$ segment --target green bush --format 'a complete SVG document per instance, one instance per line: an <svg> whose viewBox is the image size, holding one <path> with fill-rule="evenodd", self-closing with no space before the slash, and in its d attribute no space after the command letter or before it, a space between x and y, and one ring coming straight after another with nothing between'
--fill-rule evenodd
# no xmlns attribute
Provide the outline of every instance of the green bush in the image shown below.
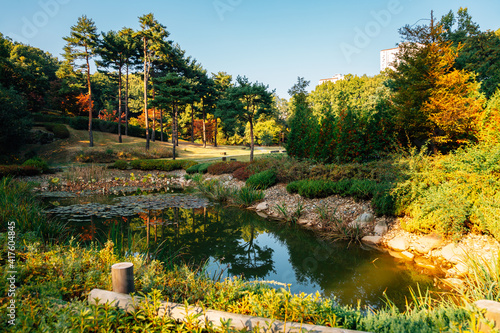
<svg viewBox="0 0 500 333"><path fill-rule="evenodd" d="M114 163L111 167L111 168L123 170L127 170L129 166L128 162L123 160L118 160L114 162Z"/></svg>
<svg viewBox="0 0 500 333"><path fill-rule="evenodd" d="M70 133L66 126L67 125L55 123L45 123L44 126L47 130L53 133L56 138L61 139L65 139L70 137Z"/></svg>
<svg viewBox="0 0 500 333"><path fill-rule="evenodd" d="M394 190L396 201L395 213L408 215L412 219L407 219L401 226L406 230L412 232L418 231L426 233L435 232L458 239L465 233L473 231L489 234L500 240L500 228L497 215L500 211L500 154L500 144L489 144L485 143L458 150L446 156L427 156L425 150L400 161L404 166L405 180L397 184Z"/></svg>
<svg viewBox="0 0 500 333"><path fill-rule="evenodd" d="M390 216L395 214L395 199L391 192L393 185L390 183L382 183L384 184L379 184L375 190L371 204L374 209L374 212L379 216L386 215Z"/></svg>
<svg viewBox="0 0 500 333"><path fill-rule="evenodd" d="M187 171L187 169L188 169L193 166L198 165L198 162L189 160L183 160L182 163L182 168Z"/></svg>
<svg viewBox="0 0 500 333"><path fill-rule="evenodd" d="M254 203L258 201L263 200L265 195L263 191L254 189L250 187L244 186L234 194L233 199L235 203L241 206L246 207L250 206Z"/></svg>
<svg viewBox="0 0 500 333"><path fill-rule="evenodd" d="M156 160L134 160L130 162L131 169L137 169L147 171L155 170L168 172L171 171L183 169L189 169L195 162L191 161L177 160Z"/></svg>
<svg viewBox="0 0 500 333"><path fill-rule="evenodd" d="M304 182L304 180L300 181L296 181L289 183L286 187L287 192L291 194L295 194L298 193L299 189L300 185L301 187L301 182ZM305 181L307 181L306 179Z"/></svg>
<svg viewBox="0 0 500 333"><path fill-rule="evenodd" d="M194 165L193 165L186 169L186 173L189 174L199 173L198 172L199 166L202 164L196 164Z"/></svg>
<svg viewBox="0 0 500 333"><path fill-rule="evenodd" d="M48 172L50 168L49 167L46 161L44 161L41 159L37 157L35 157L30 159L29 159L23 163L23 166L28 166L33 167L39 170L41 172L39 173L44 173Z"/></svg>
<svg viewBox="0 0 500 333"><path fill-rule="evenodd" d="M311 180L305 182L299 183L302 185L298 189L298 193L302 196L308 198L322 198L327 197L331 195L331 190L328 182L317 180Z"/></svg>
<svg viewBox="0 0 500 333"><path fill-rule="evenodd" d="M258 189L264 190L276 184L277 182L276 172L273 170L267 170L253 175L246 181L246 185L253 188Z"/></svg>
<svg viewBox="0 0 500 333"><path fill-rule="evenodd" d="M368 200L372 198L374 193L377 188L377 182L370 180L352 180L351 185L348 191L348 195L352 197L356 200Z"/></svg>
<svg viewBox="0 0 500 333"><path fill-rule="evenodd" d="M204 164L200 164L198 168L198 173L202 173L203 174L208 172L208 169L212 163L202 163Z"/></svg>

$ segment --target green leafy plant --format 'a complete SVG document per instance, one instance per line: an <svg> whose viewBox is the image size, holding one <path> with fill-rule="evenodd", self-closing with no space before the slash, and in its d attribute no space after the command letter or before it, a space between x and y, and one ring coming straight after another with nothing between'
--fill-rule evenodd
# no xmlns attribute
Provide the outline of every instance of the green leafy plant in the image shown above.
<svg viewBox="0 0 500 333"><path fill-rule="evenodd" d="M43 160L38 157L34 157L34 158L29 159L23 163L23 166L28 166L33 167L39 170L41 172L39 173L44 173L48 172L50 168L49 167L47 162Z"/></svg>
<svg viewBox="0 0 500 333"><path fill-rule="evenodd" d="M246 185L254 188L264 190L276 184L277 183L276 172L273 170L267 170L260 173L252 175L246 182Z"/></svg>
<svg viewBox="0 0 500 333"><path fill-rule="evenodd" d="M263 191L254 189L254 188L249 187L245 186L238 190L236 191L232 198L235 203L241 206L246 207L250 206L254 203L264 199L265 195Z"/></svg>

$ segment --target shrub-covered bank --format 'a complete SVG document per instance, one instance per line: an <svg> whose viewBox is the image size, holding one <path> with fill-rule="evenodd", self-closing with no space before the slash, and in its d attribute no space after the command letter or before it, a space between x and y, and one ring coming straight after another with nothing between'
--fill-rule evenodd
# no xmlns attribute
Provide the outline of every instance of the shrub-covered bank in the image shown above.
<svg viewBox="0 0 500 333"><path fill-rule="evenodd" d="M16 236L19 245L16 249L16 285L17 301L15 326L10 326L5 315L0 319L2 327L10 332L31 331L37 332L63 330L89 332L108 331L189 332L195 331L216 332L214 329L197 327L193 320L180 325L166 318L156 318L157 302L133 314L127 314L106 305L98 306L88 306L85 301L87 292L94 288L111 289L110 270L112 264L123 261L134 262L137 293L145 295L154 302L167 299L173 302L195 304L205 307L238 313L267 317L271 319L305 322L376 332L435 332L438 328L459 332L459 328L468 328L469 318L468 312L447 302L432 304L430 299L411 306L403 313L394 307L375 311L353 307L338 306L330 299L321 298L317 295L293 295L286 288L276 289L238 279L214 280L201 271L193 270L186 266L178 267L167 261L161 262L139 255L120 257L115 253L113 243L109 242L102 246L95 244L89 247L84 247L60 235L50 241L43 241L24 220L26 215L14 211L21 205L15 205L12 210L3 216L3 220L15 220L21 227ZM30 196L29 187L17 185L11 181L3 188L9 198ZM0 307L5 314L9 304L8 285L4 283L0 289ZM6 233L1 233L0 246L2 258L6 258L7 244ZM39 203L29 202L33 210L40 211ZM8 265L2 264L2 277L7 275Z"/></svg>

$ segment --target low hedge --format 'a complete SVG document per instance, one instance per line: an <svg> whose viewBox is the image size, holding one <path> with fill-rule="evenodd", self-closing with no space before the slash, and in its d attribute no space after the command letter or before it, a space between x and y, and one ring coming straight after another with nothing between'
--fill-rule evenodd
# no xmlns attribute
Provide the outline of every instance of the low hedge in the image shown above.
<svg viewBox="0 0 500 333"><path fill-rule="evenodd" d="M274 185L278 182L276 175L276 171L275 171L271 169L253 175L248 178L246 182L246 185L252 188L264 190Z"/></svg>
<svg viewBox="0 0 500 333"><path fill-rule="evenodd" d="M22 165L22 166L27 167L33 167L39 170L39 173L44 173L48 172L50 168L49 167L46 161L44 161L41 159L37 157L35 157L25 161Z"/></svg>
<svg viewBox="0 0 500 333"><path fill-rule="evenodd" d="M137 169L147 171L155 170L168 172L174 170L187 169L197 163L193 161L179 160L135 160L130 162L131 169Z"/></svg>
<svg viewBox="0 0 500 333"><path fill-rule="evenodd" d="M127 161L123 160L118 160L114 162L113 165L112 165L108 167L112 169L127 170L129 167L129 163Z"/></svg>
<svg viewBox="0 0 500 333"><path fill-rule="evenodd" d="M208 169L212 163L203 163L199 164L195 164L190 167L186 169L186 172L189 174L202 173L207 173Z"/></svg>
<svg viewBox="0 0 500 333"><path fill-rule="evenodd" d="M67 125L56 123L45 123L44 126L47 130L53 133L56 138L61 139L65 139L70 137L70 133L66 126Z"/></svg>

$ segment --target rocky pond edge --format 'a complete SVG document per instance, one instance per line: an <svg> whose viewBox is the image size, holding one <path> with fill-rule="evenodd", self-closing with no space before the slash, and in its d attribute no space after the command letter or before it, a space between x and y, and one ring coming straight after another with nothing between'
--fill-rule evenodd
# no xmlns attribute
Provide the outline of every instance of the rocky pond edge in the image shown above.
<svg viewBox="0 0 500 333"><path fill-rule="evenodd" d="M437 234L419 234L407 232L400 227L400 221L409 217L398 218L375 215L369 201L355 201L351 198L335 196L319 199L306 199L297 194L288 194L285 184L279 184L264 190L265 196L262 201L248 208L264 218L283 220L283 208L291 214L299 209L301 213L296 223L321 235L327 228L327 221L320 215L325 215L361 230L363 234L362 243L375 249L385 252L396 258L410 262L422 269L423 273L439 277L444 284L459 289L463 287L471 262L489 263L500 255L500 243L489 235L468 234L459 240L454 241ZM59 175L32 177L25 177L40 184L35 190L45 196L62 197L98 194L124 194L138 191L151 191L174 188L184 189L194 186L193 181L185 179L185 170L169 172L137 172L131 180L128 176L132 173L115 170L114 177L99 180L92 183L59 181L55 185L52 180ZM203 179L218 179L224 186L236 188L244 187L244 182L235 179L230 175L205 175Z"/></svg>

